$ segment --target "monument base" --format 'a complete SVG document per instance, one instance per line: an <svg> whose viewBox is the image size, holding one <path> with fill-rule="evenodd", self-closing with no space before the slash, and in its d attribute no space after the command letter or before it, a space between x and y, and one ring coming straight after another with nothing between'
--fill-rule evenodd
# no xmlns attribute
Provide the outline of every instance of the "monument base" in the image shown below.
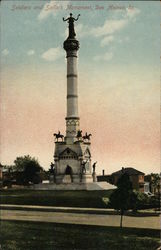
<svg viewBox="0 0 161 250"><path fill-rule="evenodd" d="M62 184L74 184L72 185L77 184L85 183L89 182L87 183L92 183L93 181L92 175L90 174L86 174L82 175L82 178L79 174L67 175L59 174L61 175L57 175L55 178L55 183L59 185ZM51 181L50 181L51 183L53 182Z"/></svg>
<svg viewBox="0 0 161 250"><path fill-rule="evenodd" d="M34 189L39 190L105 190L114 189L117 187L106 182L94 182L92 183L68 183L56 184L50 183L36 184L34 185Z"/></svg>

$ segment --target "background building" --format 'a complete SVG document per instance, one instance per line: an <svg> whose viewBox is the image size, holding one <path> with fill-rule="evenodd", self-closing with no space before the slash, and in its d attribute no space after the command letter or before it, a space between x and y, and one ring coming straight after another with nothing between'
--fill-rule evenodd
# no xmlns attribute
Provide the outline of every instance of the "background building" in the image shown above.
<svg viewBox="0 0 161 250"><path fill-rule="evenodd" d="M130 179L130 180L132 183L133 189L143 192L144 192L144 175L145 175L144 173L137 170L133 168L129 168L131 167L127 168L123 168L120 170L113 173L112 172L111 179L112 182L115 186L117 183L117 182L121 175L125 173L129 175Z"/></svg>
<svg viewBox="0 0 161 250"><path fill-rule="evenodd" d="M103 170L103 175L97 176L97 180L100 182L102 181L106 181L114 185L117 185L118 179L119 179L121 175L125 173L129 175L130 179L130 180L132 183L133 189L143 192L144 192L144 173L137 170L129 167L130 168L123 168L120 170L115 172L110 175L105 175Z"/></svg>

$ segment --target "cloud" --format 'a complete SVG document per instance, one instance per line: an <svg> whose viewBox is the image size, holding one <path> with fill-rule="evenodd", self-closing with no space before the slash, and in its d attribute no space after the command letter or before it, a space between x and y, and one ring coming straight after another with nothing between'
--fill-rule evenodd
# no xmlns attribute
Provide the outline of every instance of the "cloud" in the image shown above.
<svg viewBox="0 0 161 250"><path fill-rule="evenodd" d="M131 39L127 36L123 38L118 40L118 43L129 42L130 40Z"/></svg>
<svg viewBox="0 0 161 250"><path fill-rule="evenodd" d="M133 7L132 8L128 7L127 9L126 7L126 15L129 19L133 19L135 17L139 14L140 14L141 10L140 12L140 9Z"/></svg>
<svg viewBox="0 0 161 250"><path fill-rule="evenodd" d="M76 34L80 35L78 36L80 37L84 37L88 35L89 35L90 31L90 27L86 25L84 25L81 23L79 23L79 24L75 26Z"/></svg>
<svg viewBox="0 0 161 250"><path fill-rule="evenodd" d="M113 53L112 52L108 52L102 55L99 55L94 57L94 61L103 61L101 60L105 61L108 61L112 59L113 57Z"/></svg>
<svg viewBox="0 0 161 250"><path fill-rule="evenodd" d="M4 49L2 52L2 55L7 56L9 54L9 50L8 49Z"/></svg>
<svg viewBox="0 0 161 250"><path fill-rule="evenodd" d="M51 48L42 54L41 56L44 60L49 61L55 61L63 56L64 54L61 47L56 47L58 48Z"/></svg>
<svg viewBox="0 0 161 250"><path fill-rule="evenodd" d="M29 50L27 53L28 56L31 56L35 54L35 51L33 50Z"/></svg>
<svg viewBox="0 0 161 250"><path fill-rule="evenodd" d="M101 47L103 47L107 45L114 40L114 37L112 36L108 36L104 37L101 41Z"/></svg>
<svg viewBox="0 0 161 250"><path fill-rule="evenodd" d="M66 8L70 1L51 1L47 3L46 2L43 8L39 14L38 16L38 20L40 20L40 21L45 19L49 17L51 15L56 16L56 15L58 11Z"/></svg>
<svg viewBox="0 0 161 250"><path fill-rule="evenodd" d="M55 3L56 5L56 1L51 1L47 3L46 3L41 11L38 16L38 19L41 20L45 19L52 14L54 15L55 13L52 8L52 5L53 7Z"/></svg>
<svg viewBox="0 0 161 250"><path fill-rule="evenodd" d="M106 20L102 26L94 27L96 28L91 29L90 34L91 34L96 37L106 36L112 34L113 34L127 26L130 21L131 20L135 19L135 17L141 13L140 9L133 7L129 7L127 8L126 9L126 13L123 18L119 19L112 19Z"/></svg>
<svg viewBox="0 0 161 250"><path fill-rule="evenodd" d="M98 27L94 28L91 30L91 34L96 37L108 35L108 34L112 34L117 31L122 29L123 28L127 25L128 21L127 19L121 19L119 20L106 20L103 26Z"/></svg>
<svg viewBox="0 0 161 250"><path fill-rule="evenodd" d="M124 40L127 42L131 41L130 40L130 39L127 35Z"/></svg>

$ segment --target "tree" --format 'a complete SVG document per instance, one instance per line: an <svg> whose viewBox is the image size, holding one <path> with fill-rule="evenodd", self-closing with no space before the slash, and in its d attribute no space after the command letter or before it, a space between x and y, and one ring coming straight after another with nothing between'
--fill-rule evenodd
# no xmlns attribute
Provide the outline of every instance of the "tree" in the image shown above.
<svg viewBox="0 0 161 250"><path fill-rule="evenodd" d="M35 183L34 182L35 178L37 180L36 182L37 184L39 174L42 169L42 168L38 162L34 157L32 158L31 156L27 155L28 156L19 157L18 156L14 162L15 166L14 165L14 170L17 171L17 178L20 183L22 181L23 184L29 184L29 182Z"/></svg>
<svg viewBox="0 0 161 250"><path fill-rule="evenodd" d="M151 184L152 193L157 194L159 194L160 188L160 178L159 174L152 173L151 175L151 179L150 186Z"/></svg>
<svg viewBox="0 0 161 250"><path fill-rule="evenodd" d="M4 165L0 164L3 169L2 182L3 186L11 187L12 185L12 184L14 177L13 170L13 166L11 165Z"/></svg>
<svg viewBox="0 0 161 250"><path fill-rule="evenodd" d="M154 194L158 194L159 196L160 190L160 178L159 174L155 173L151 173L151 174L146 175L144 179L146 182L149 182L150 190L150 192Z"/></svg>
<svg viewBox="0 0 161 250"><path fill-rule="evenodd" d="M129 178L129 175L125 173L121 175L121 176L118 180L117 185L117 189L111 194L110 199L110 206L114 208L115 210L119 210L121 215L120 222L120 226L122 229L122 224L124 212L129 209L130 203L130 199L132 191L132 184Z"/></svg>
<svg viewBox="0 0 161 250"><path fill-rule="evenodd" d="M130 199L130 209L132 209L134 213L137 212L138 209L142 209L148 206L149 205L150 197L149 197L144 193L134 190L131 194Z"/></svg>

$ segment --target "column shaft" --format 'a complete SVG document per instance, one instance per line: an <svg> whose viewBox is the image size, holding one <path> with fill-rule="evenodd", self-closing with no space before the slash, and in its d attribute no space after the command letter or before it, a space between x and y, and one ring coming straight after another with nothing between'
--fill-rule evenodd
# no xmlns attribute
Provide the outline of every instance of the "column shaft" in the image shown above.
<svg viewBox="0 0 161 250"><path fill-rule="evenodd" d="M67 118L78 118L78 93L77 72L77 57L75 56L69 56L67 58ZM75 54L76 56L77 52L75 52Z"/></svg>
<svg viewBox="0 0 161 250"><path fill-rule="evenodd" d="M76 137L77 133L77 132L79 129L79 123L78 104L78 84L77 77L78 79L77 70L77 50L73 50L71 51L67 51L67 108L66 127L66 136L67 138Z"/></svg>

